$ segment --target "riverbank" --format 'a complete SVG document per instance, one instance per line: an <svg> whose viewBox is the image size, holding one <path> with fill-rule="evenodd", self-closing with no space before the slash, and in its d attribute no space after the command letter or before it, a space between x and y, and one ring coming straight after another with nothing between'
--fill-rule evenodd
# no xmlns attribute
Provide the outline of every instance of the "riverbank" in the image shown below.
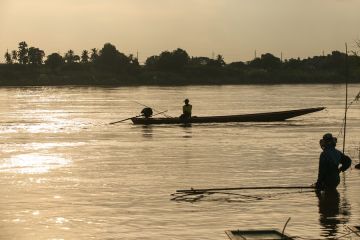
<svg viewBox="0 0 360 240"><path fill-rule="evenodd" d="M179 71L158 71L141 68L131 72L127 71L116 72L99 69L89 66L76 65L66 68L53 70L42 66L38 66L8 65L4 64L0 66L0 86L55 86L78 85L89 85L130 86L134 85L139 86L156 85L165 86L188 85L216 85L259 84L317 84L321 83L328 84L344 83L346 79L346 74L338 70L323 70L309 69L305 70L291 69L259 69L252 68L240 69L236 69L228 67L218 68L186 68ZM356 83L360 83L360 69L356 69L351 71L348 78L349 82Z"/></svg>

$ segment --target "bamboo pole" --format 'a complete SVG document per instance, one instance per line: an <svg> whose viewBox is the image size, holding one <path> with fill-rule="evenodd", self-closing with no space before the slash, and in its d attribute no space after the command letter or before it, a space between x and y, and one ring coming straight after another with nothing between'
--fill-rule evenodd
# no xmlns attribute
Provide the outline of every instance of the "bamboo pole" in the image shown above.
<svg viewBox="0 0 360 240"><path fill-rule="evenodd" d="M215 188L197 189L193 189L193 188L185 190L176 190L176 192L183 193L198 193L216 191L222 191L241 190L257 190L276 189L315 189L315 187L313 186L265 186L261 187L243 187L223 188Z"/></svg>
<svg viewBox="0 0 360 240"><path fill-rule="evenodd" d="M345 71L345 81L346 87L345 85L346 91L345 89L346 94L345 105L344 125L343 143L343 154L345 154L345 150L346 136L346 131L347 119L348 101L348 67L348 56L347 43L345 43L346 52Z"/></svg>
<svg viewBox="0 0 360 240"><path fill-rule="evenodd" d="M160 111L154 108L148 106L137 101L132 101L142 106L153 109L156 113L157 111L157 115L160 114L161 114L168 118L172 118L172 117L164 113L168 111L167 110L165 111Z"/></svg>

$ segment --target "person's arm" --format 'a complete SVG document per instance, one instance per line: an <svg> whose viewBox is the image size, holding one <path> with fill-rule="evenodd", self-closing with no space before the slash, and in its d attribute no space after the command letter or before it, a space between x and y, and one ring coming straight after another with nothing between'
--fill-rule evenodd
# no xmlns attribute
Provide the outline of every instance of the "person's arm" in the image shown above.
<svg viewBox="0 0 360 240"><path fill-rule="evenodd" d="M350 167L352 162L351 158L344 154L341 154L341 160L340 158L341 167L339 169L340 172L344 172L345 171Z"/></svg>

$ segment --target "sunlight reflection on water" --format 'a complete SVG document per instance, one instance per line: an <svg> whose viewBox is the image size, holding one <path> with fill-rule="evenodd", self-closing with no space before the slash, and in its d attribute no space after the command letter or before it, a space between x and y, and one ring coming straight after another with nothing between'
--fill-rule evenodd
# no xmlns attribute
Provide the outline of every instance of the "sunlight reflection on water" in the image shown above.
<svg viewBox="0 0 360 240"><path fill-rule="evenodd" d="M58 156L50 155L24 154L19 154L21 155L16 155L4 160L4 161L0 166L0 172L4 172L24 174L37 174L49 172L51 170L70 164L71 160L63 158Z"/></svg>

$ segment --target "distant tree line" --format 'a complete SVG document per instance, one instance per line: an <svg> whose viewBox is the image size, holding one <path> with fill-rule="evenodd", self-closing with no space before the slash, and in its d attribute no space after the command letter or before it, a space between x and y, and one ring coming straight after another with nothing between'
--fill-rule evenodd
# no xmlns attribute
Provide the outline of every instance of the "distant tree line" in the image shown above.
<svg viewBox="0 0 360 240"><path fill-rule="evenodd" d="M80 56L75 54L73 50L69 50L62 56L58 53L53 53L47 56L46 60L44 60L45 56L45 52L38 48L32 47L28 47L27 43L24 41L19 43L18 50L7 51L5 54L5 58L6 64L37 65L44 65L52 69L56 69L65 65L90 64L89 63L114 70L119 69L124 69L130 65L139 66L138 60L133 57L132 55L128 56L118 51L115 46L109 43L106 43L101 50L94 48L90 50L92 51L83 50Z"/></svg>
<svg viewBox="0 0 360 240"><path fill-rule="evenodd" d="M221 54L214 58L202 57L192 57L184 50L179 48L172 51L164 51L159 54L147 58L144 65L140 65L138 59L131 54L126 55L118 50L111 43L107 43L100 49L83 50L79 56L72 50L68 50L63 56L57 52L46 56L44 51L36 47L30 47L24 40L18 44L18 49L6 52L4 56L6 62L0 66L0 85L8 85L15 84L28 85L97 84L220 84L257 83L308 83L331 82L342 82L345 75L346 69L351 69L351 77L353 81L360 82L360 58L356 52L347 57L345 53L335 51L325 56L316 56L305 59L295 58L282 60L270 53L263 54L255 59L245 62L239 61L226 64Z"/></svg>

